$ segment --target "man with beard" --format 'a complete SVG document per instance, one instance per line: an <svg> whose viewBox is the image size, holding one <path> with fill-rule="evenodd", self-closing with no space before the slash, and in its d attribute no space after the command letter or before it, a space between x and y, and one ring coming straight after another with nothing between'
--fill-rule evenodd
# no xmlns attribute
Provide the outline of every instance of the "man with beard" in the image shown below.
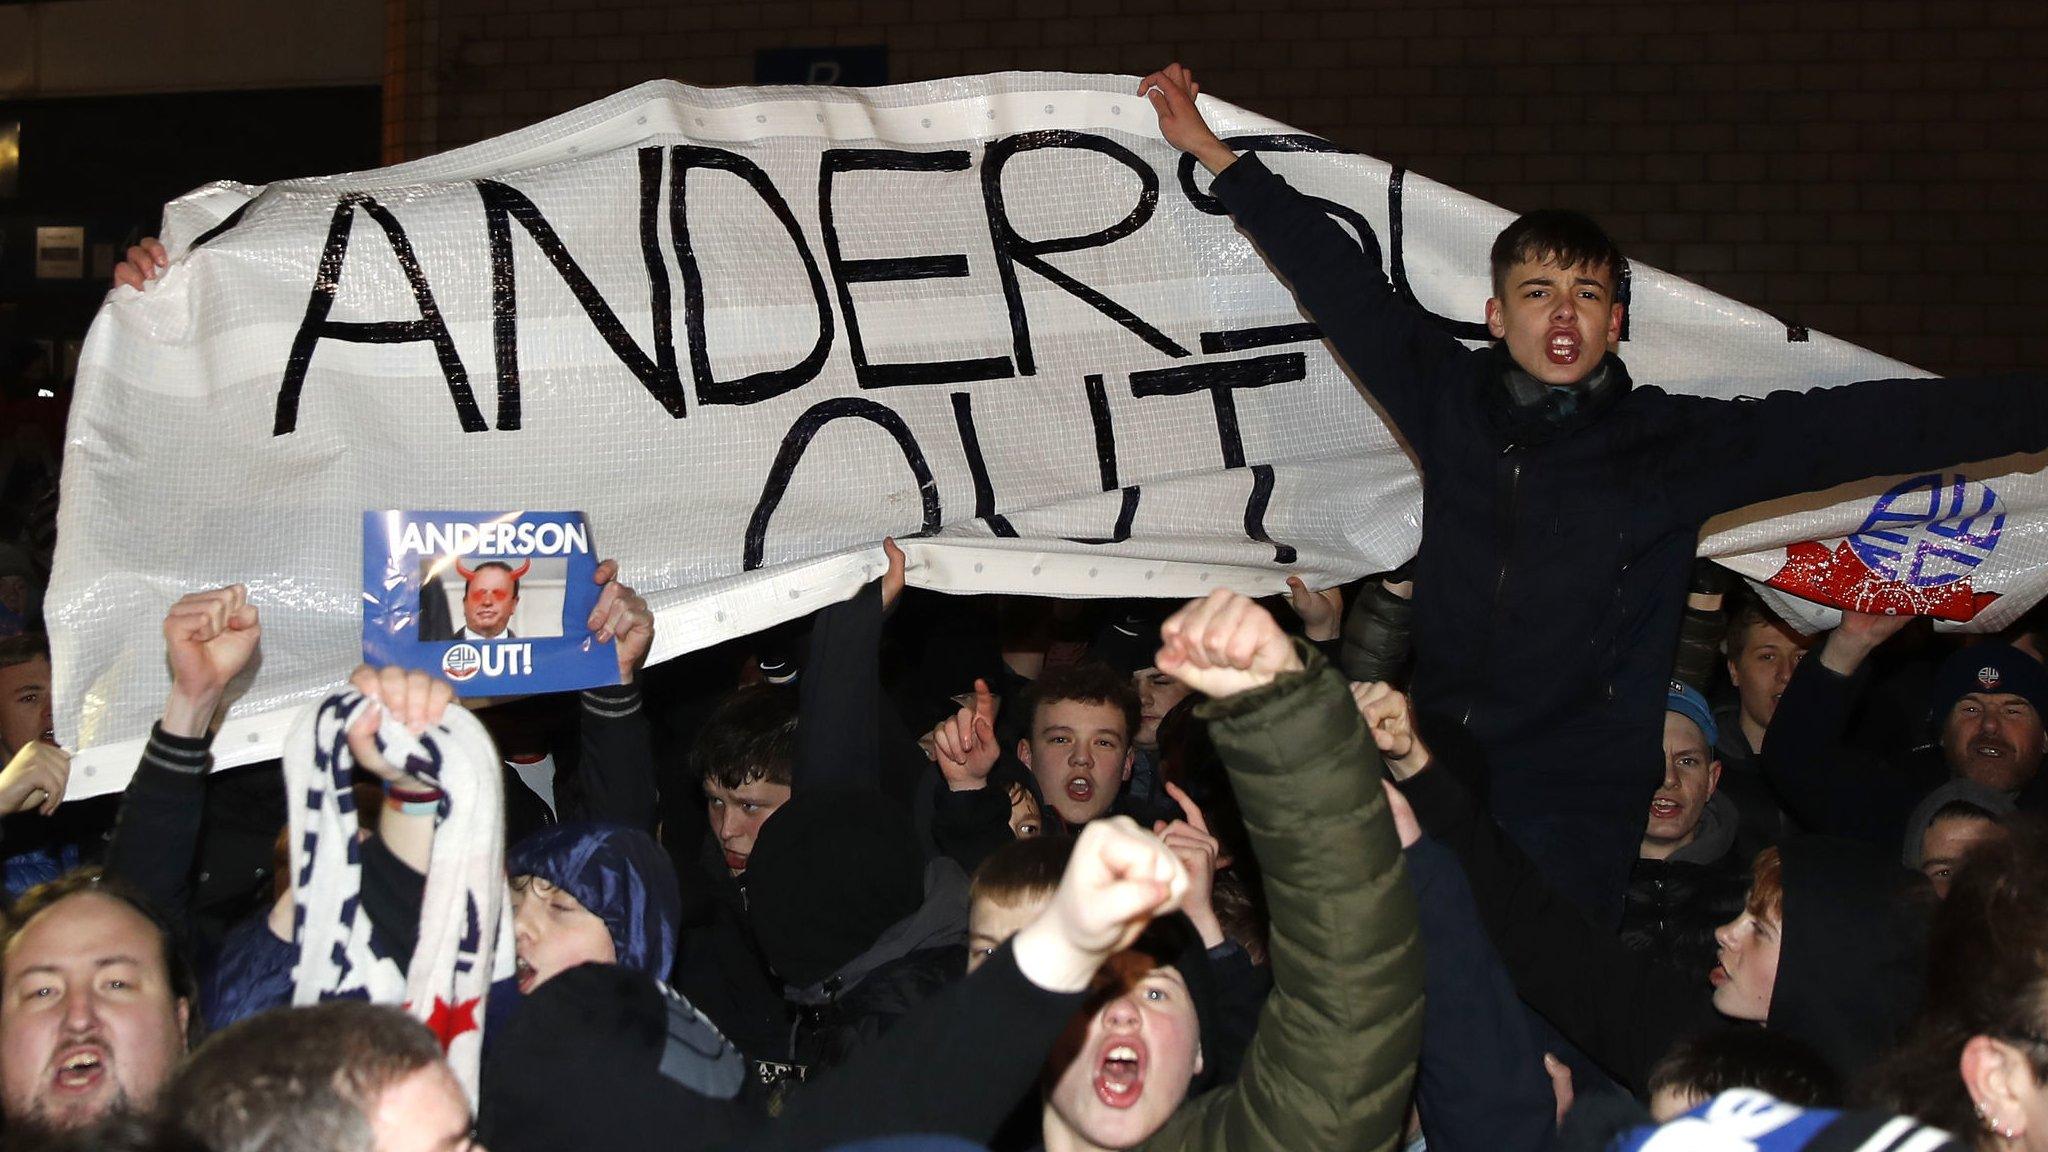
<svg viewBox="0 0 2048 1152"><path fill-rule="evenodd" d="M116 1112L152 1109L165 1081L186 1050L194 981L167 928L139 894L96 872L82 870L29 891L15 909L19 921L0 950L0 1104L10 1135L32 1128L69 1129L87 1125Z"/></svg>
<svg viewBox="0 0 2048 1152"><path fill-rule="evenodd" d="M1966 780L2013 799L2022 810L2048 807L2048 788L2040 773L2048 736L2044 736L2043 715L2048 709L2048 668L2020 649L2001 643L1976 644L1955 652L1936 672L1929 715L1932 742L1902 756L1877 762L1846 747L1848 721L1866 678L1867 656L1911 619L1845 612L1843 622L1796 670L1779 702L1763 755L1764 770L1794 816L1814 831L1865 839L1889 848L1900 843L1910 812L1932 791L1951 779Z"/></svg>

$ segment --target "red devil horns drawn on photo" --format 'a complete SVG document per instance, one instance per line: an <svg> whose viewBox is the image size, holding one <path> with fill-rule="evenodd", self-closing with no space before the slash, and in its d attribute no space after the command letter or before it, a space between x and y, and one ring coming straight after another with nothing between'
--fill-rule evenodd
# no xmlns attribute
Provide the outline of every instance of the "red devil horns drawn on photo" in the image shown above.
<svg viewBox="0 0 2048 1152"><path fill-rule="evenodd" d="M532 560L530 557L520 562L516 567L508 567L512 580L517 581L523 578L531 567ZM473 579L476 570L468 566L459 559L455 562L455 569L466 583Z"/></svg>

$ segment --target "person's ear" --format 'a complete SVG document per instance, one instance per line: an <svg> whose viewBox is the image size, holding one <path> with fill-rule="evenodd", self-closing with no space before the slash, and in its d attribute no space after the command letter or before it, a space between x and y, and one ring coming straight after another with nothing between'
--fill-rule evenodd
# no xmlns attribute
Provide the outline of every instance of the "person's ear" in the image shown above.
<svg viewBox="0 0 2048 1152"><path fill-rule="evenodd" d="M1135 745L1127 749L1125 762L1120 777L1120 781L1128 781L1133 776L1136 751Z"/></svg>
<svg viewBox="0 0 2048 1152"><path fill-rule="evenodd" d="M181 1041L181 1051L189 1052L191 1047L190 1040L190 1002L188 998L181 997L176 1000L176 1013Z"/></svg>
<svg viewBox="0 0 2048 1152"><path fill-rule="evenodd" d="M1205 1065L1204 1056L1198 1041L1196 1048L1193 1069L1193 1075L1198 1077L1202 1074Z"/></svg>
<svg viewBox="0 0 2048 1152"><path fill-rule="evenodd" d="M1617 352L1624 323L1626 305L1620 302L1615 302L1611 308L1610 319L1607 335L1607 351L1612 352Z"/></svg>
<svg viewBox="0 0 2048 1152"><path fill-rule="evenodd" d="M1019 738L1016 753L1017 758L1027 770L1032 768L1032 759L1030 747L1030 742L1028 738Z"/></svg>
<svg viewBox="0 0 2048 1152"><path fill-rule="evenodd" d="M1959 1069L1965 1088L1983 1121L1993 1132L2008 1139L2024 1137L2027 1131L2024 1101L2033 1089L2031 1069L2017 1051L2004 1042L1978 1034L1966 1042L1959 1061Z"/></svg>
<svg viewBox="0 0 2048 1152"><path fill-rule="evenodd" d="M1710 796L1718 790L1718 786L1723 774L1723 763L1717 759L1710 764L1708 796Z"/></svg>
<svg viewBox="0 0 2048 1152"><path fill-rule="evenodd" d="M1506 334L1501 303L1498 298L1489 298L1485 305L1485 322L1490 333L1494 339L1503 339Z"/></svg>

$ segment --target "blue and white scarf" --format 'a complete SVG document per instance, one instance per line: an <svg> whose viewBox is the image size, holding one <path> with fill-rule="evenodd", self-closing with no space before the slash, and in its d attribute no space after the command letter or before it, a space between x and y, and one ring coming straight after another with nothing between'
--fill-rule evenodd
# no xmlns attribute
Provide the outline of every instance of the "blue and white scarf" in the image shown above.
<svg viewBox="0 0 2048 1152"><path fill-rule="evenodd" d="M328 999L353 998L403 1006L437 1034L457 1077L475 1101L486 1003L491 983L514 973L514 944L505 872L502 782L498 756L482 724L464 708L450 706L441 724L416 737L386 715L376 737L385 758L442 791L415 950L408 971L373 945L372 925L361 904L361 845L353 785L355 765L345 733L366 700L353 690L327 698L300 718L287 740L285 760L296 906L293 937L300 953L294 973L294 1005Z"/></svg>
<svg viewBox="0 0 2048 1152"><path fill-rule="evenodd" d="M1618 1136L1608 1146L1608 1152L1966 1152L1967 1144L1942 1131L1905 1117L1794 1106L1753 1089L1731 1089L1658 1128L1639 1128Z"/></svg>

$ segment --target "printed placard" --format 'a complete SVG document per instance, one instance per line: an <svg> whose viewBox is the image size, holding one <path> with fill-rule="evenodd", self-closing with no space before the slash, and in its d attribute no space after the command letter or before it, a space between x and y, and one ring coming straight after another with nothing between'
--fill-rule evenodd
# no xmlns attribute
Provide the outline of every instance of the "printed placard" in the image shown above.
<svg viewBox="0 0 2048 1152"><path fill-rule="evenodd" d="M421 669L444 675L464 697L522 695L618 684L615 641L601 641L585 626L600 594L585 516L580 512L385 511L363 513L363 652L366 663Z"/></svg>

